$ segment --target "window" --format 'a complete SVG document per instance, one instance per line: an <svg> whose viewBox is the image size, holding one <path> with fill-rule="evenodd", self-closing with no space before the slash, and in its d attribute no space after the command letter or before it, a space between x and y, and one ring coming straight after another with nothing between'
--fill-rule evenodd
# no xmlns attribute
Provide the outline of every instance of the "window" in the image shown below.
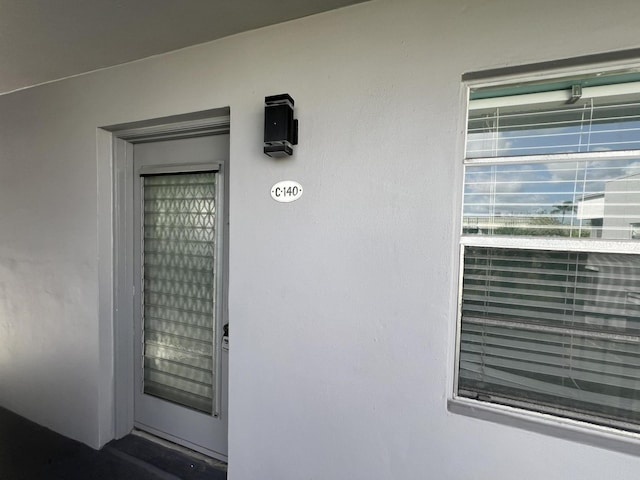
<svg viewBox="0 0 640 480"><path fill-rule="evenodd" d="M640 70L628 70L524 83L471 86L468 105L461 243L462 254L457 371L455 396L489 404L509 406L640 433Z"/></svg>

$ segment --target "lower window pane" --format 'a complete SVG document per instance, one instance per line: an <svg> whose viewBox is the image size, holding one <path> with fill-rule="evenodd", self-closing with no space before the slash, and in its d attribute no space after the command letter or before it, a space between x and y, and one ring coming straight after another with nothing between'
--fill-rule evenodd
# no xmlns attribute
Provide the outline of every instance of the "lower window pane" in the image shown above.
<svg viewBox="0 0 640 480"><path fill-rule="evenodd" d="M640 430L640 257L634 255L473 247L465 247L458 394L493 402L527 407L542 411L560 410L565 416L606 424L624 424L625 428Z"/></svg>

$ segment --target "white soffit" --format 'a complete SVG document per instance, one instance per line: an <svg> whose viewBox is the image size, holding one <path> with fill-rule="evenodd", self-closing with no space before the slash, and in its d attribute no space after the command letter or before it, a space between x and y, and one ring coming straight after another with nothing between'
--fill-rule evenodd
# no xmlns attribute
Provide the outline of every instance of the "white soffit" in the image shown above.
<svg viewBox="0 0 640 480"><path fill-rule="evenodd" d="M365 0L0 0L0 94L91 71L210 41L238 33L358 3Z"/></svg>

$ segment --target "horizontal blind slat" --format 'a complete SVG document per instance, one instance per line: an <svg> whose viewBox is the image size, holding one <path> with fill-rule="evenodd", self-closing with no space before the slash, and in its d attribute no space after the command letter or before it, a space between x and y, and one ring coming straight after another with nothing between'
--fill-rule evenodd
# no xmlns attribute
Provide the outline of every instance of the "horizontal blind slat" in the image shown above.
<svg viewBox="0 0 640 480"><path fill-rule="evenodd" d="M538 373L554 377L588 381L604 385L623 386L627 388L637 388L640 384L640 379L636 368L631 368L621 365L610 365L603 362L598 362L583 360L578 356L570 356L569 353L573 350L567 349L567 355L555 355L524 350L516 350L509 348L490 347L468 343L462 353L464 361L473 361L481 365L500 366L511 370L524 371L531 373Z"/></svg>
<svg viewBox="0 0 640 480"><path fill-rule="evenodd" d="M466 376L467 372L479 374L477 378L487 379L492 383L498 385L515 388L520 388L534 392L551 396L561 396L570 400L585 402L604 406L616 403L619 408L636 412L640 410L640 399L622 398L613 394L609 395L596 392L585 391L565 385L557 385L531 378L527 378L495 368L479 366L470 362L461 362L461 372Z"/></svg>
<svg viewBox="0 0 640 480"><path fill-rule="evenodd" d="M622 366L630 365L634 367L640 367L640 355L636 354L626 355L622 352L611 350L599 350L591 347L592 341L583 338L579 339L574 343L569 339L560 344L554 344L544 343L537 341L529 341L518 338L500 337L494 336L487 342L486 336L482 333L468 333L462 332L461 339L464 343L466 348L471 344L481 346L483 349L488 342L492 346L513 349L517 351L529 351L554 355L559 357L568 356L572 358L601 362L605 362L608 364L618 364ZM593 368L596 372L599 367Z"/></svg>

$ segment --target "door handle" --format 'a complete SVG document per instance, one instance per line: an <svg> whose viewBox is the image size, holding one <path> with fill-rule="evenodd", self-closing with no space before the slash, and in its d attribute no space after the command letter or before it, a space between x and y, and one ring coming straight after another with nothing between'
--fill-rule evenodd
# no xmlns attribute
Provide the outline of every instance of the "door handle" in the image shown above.
<svg viewBox="0 0 640 480"><path fill-rule="evenodd" d="M230 350L229 349L229 323L225 323L223 327L222 345L222 349L226 351Z"/></svg>

